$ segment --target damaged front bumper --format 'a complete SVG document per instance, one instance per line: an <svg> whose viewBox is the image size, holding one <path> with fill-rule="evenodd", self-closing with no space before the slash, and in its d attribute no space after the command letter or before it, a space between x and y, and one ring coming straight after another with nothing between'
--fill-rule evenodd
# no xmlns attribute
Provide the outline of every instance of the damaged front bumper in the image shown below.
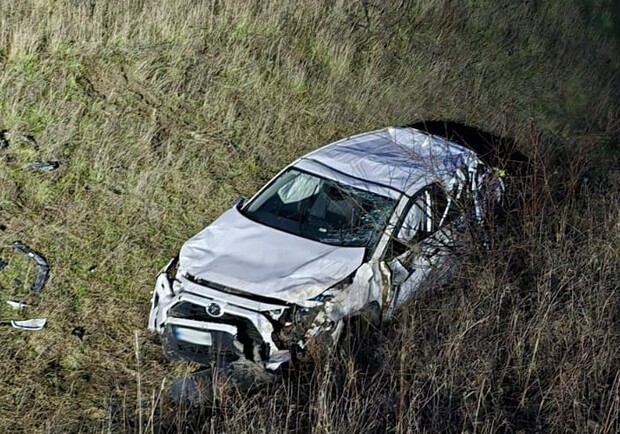
<svg viewBox="0 0 620 434"><path fill-rule="evenodd" d="M274 340L274 326L289 306L267 303L228 293L190 280L182 276L174 276L177 258L173 258L158 275L153 293L148 329L161 334L165 353L170 357L208 365L212 363L227 363L243 358L262 364L266 369L276 370L281 364L290 360L290 351L285 348L279 349Z"/></svg>

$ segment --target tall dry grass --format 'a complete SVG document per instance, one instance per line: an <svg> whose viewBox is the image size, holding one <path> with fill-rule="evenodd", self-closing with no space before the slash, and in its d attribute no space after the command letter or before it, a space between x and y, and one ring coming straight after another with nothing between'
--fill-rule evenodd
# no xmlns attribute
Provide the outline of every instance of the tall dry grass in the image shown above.
<svg viewBox="0 0 620 434"><path fill-rule="evenodd" d="M18 238L47 255L53 275L31 314L50 318L43 332L25 334L4 328L1 335L0 432L307 432L534 431L615 432L618 424L618 156L619 106L618 14L613 1L586 2L567 0L545 4L504 2L367 2L189 1L8 0L0 3L0 128L8 128L12 147L0 152L0 222L8 228L0 233L2 246ZM227 395L216 407L193 411L171 407L161 395L162 386L192 367L164 360L157 344L144 330L153 275L185 240L224 210L235 195L249 195L291 159L330 140L373 128L431 118L452 118L515 138L536 163L535 175L518 181L515 199L523 207L495 237L492 252L471 258L452 282L413 301L385 331L369 366L338 358L299 373L287 373L277 385L250 396ZM12 278L25 279L32 270L4 248L0 252L11 263L0 275L0 293L19 295ZM43 175L22 168L28 161L50 158L62 161L60 170ZM39 150L20 139L22 133L35 135ZM78 324L87 330L83 342L70 333ZM16 315L2 308L2 316Z"/></svg>

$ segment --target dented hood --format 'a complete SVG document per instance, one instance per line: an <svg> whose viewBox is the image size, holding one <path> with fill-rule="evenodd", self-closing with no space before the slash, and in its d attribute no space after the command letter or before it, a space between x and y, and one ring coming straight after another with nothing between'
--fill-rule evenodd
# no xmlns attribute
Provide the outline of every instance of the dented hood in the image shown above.
<svg viewBox="0 0 620 434"><path fill-rule="evenodd" d="M309 299L316 296L353 273L362 264L365 248L340 247L328 245L283 232L255 222L242 215L235 207L223 214L214 222L185 243L180 251L179 274L189 274L193 277L253 294L278 299L292 303Z"/></svg>

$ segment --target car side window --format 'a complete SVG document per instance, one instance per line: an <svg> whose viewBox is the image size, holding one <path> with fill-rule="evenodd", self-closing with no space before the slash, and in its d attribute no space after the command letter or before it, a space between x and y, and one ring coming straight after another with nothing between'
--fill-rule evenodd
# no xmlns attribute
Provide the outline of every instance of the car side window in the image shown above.
<svg viewBox="0 0 620 434"><path fill-rule="evenodd" d="M457 187L448 195L439 184L432 184L417 192L412 199L396 238L400 242L410 244L421 241L434 233L441 227L455 220L461 213L460 207L456 206L458 194Z"/></svg>
<svg viewBox="0 0 620 434"><path fill-rule="evenodd" d="M420 239L421 235L430 231L431 223L430 213L431 201L431 196L427 190L423 190L414 197L404 218L396 238L400 241L407 243L410 243Z"/></svg>

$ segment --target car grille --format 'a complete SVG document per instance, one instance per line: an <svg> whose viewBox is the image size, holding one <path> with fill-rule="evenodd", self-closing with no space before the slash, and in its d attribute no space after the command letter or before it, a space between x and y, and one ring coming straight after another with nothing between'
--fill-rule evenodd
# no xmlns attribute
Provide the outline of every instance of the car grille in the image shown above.
<svg viewBox="0 0 620 434"><path fill-rule="evenodd" d="M214 364L221 365L231 362L239 358L239 352L233 347L233 337L227 333L221 332L211 332L213 342L212 346L199 345L178 340L174 336L172 326L167 325L162 336L162 340L164 351L167 357L174 359L180 359L206 365Z"/></svg>
<svg viewBox="0 0 620 434"><path fill-rule="evenodd" d="M260 347L263 353L265 344L260 334L252 322L245 318L231 315L226 313L219 317L213 317L208 314L205 307L191 303L186 301L182 301L171 308L168 315L172 317L212 323L225 324L235 326L239 332L236 338L244 347L244 355L251 360L253 360L253 350L255 346ZM182 345L190 345L193 347L201 347L197 345L182 343Z"/></svg>

